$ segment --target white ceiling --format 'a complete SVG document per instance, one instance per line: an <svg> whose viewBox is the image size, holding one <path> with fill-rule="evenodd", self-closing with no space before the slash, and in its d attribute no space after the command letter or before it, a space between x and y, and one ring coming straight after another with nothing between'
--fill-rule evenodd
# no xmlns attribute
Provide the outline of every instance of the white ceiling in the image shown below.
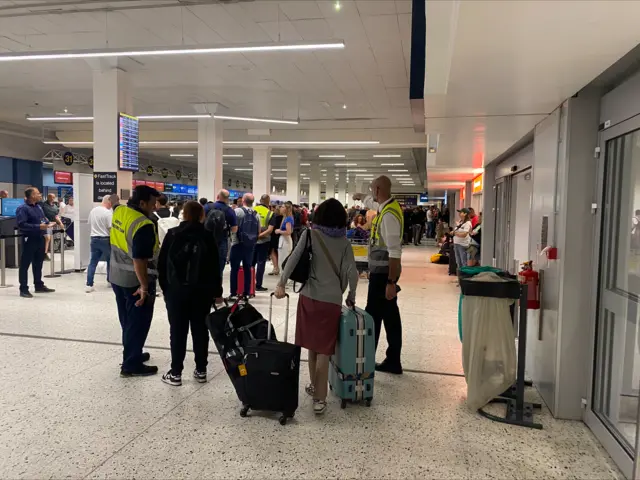
<svg viewBox="0 0 640 480"><path fill-rule="evenodd" d="M573 95L640 42L640 32L637 21L640 16L640 2L608 0L572 1L557 0L553 1L491 1L476 0L441 2L427 1L427 21L425 89L425 132L438 140L435 170L429 169L429 182L462 179L461 168L475 169L486 165L524 136L543 118L567 98ZM470 172L464 180L468 180L474 175Z"/></svg>

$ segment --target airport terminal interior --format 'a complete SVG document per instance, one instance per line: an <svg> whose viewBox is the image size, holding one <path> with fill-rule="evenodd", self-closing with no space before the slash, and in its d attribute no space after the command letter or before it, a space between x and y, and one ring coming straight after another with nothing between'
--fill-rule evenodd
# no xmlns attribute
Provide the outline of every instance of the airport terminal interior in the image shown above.
<svg viewBox="0 0 640 480"><path fill-rule="evenodd" d="M3 386L0 396L0 479L80 478L423 479L518 478L639 479L640 475L640 97L640 1L344 0L0 0L0 358ZM115 293L114 268L141 285L134 236L151 222L159 245L159 219L133 205L142 191L155 191L177 213L185 202L228 197L228 202L268 199L268 207L292 211L296 235L309 228L328 234L313 218L315 205L337 198L349 216L346 234L359 271L354 313L345 302L339 322L373 321L375 303L380 275L390 275L396 260L385 237L397 223L403 241L399 279L382 279L395 288L402 327L401 374L384 371L385 355L397 341L383 327L376 351L366 343L372 328L352 326L354 377L343 373L342 349L332 356L326 410L318 412L318 399L308 394L310 352L300 351L297 410L284 426L279 411L253 410L243 417L236 380L256 380L247 354L235 374L213 340L209 341L206 382L193 378L194 357L189 339L181 387L166 384L162 377L171 367L170 324L163 294L145 299L153 317L144 348L158 374L131 377L123 364L123 335ZM263 290L245 300L272 324L278 339L250 348L288 348L310 318L303 311L309 298L287 285L288 300L273 298L280 276L264 275ZM86 277L95 238L94 210L117 195L121 204L108 215L139 219L103 237L112 253L111 285L104 260L99 263L92 289ZM223 297L232 295L230 264L222 275ZM356 403L342 402L343 386L354 384ZM32 278L42 256L45 292ZM64 231L46 229L52 207ZM27 271L31 297L18 273ZM286 397L265 387L264 397Z"/></svg>

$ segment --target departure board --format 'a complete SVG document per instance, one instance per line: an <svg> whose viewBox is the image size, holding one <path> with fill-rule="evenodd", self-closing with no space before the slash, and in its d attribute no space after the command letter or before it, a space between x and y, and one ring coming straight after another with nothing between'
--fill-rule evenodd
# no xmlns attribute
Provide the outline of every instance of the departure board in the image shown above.
<svg viewBox="0 0 640 480"><path fill-rule="evenodd" d="M139 150L139 135L138 118L121 113L120 112L118 122L119 120L119 169L122 170L137 172L139 169L139 160L138 156Z"/></svg>

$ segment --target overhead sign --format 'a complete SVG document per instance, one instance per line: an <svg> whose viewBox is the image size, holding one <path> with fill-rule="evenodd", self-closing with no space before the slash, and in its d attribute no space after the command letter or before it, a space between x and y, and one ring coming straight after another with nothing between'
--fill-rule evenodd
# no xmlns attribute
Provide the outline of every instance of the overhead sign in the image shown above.
<svg viewBox="0 0 640 480"><path fill-rule="evenodd" d="M479 175L473 179L472 184L472 193L476 194L477 193L481 193L483 189L483 174Z"/></svg>
<svg viewBox="0 0 640 480"><path fill-rule="evenodd" d="M89 156L87 161L90 168L94 169L94 158L93 156Z"/></svg>
<svg viewBox="0 0 640 480"><path fill-rule="evenodd" d="M116 194L117 190L117 172L94 172L93 177L94 178L93 199L95 203L101 202L105 196Z"/></svg>
<svg viewBox="0 0 640 480"><path fill-rule="evenodd" d="M66 166L72 166L74 162L74 156L72 152L65 152L63 155L63 161Z"/></svg>
<svg viewBox="0 0 640 480"><path fill-rule="evenodd" d="M72 172L60 171L54 171L53 173L54 179L54 183L59 184L66 184L70 185L73 184L72 176Z"/></svg>
<svg viewBox="0 0 640 480"><path fill-rule="evenodd" d="M161 173L162 177L166 179L168 177L168 173L169 173L167 168L163 168L161 171Z"/></svg>
<svg viewBox="0 0 640 480"><path fill-rule="evenodd" d="M180 180L182 177L182 173L178 168L175 172L176 179Z"/></svg>
<svg viewBox="0 0 640 480"><path fill-rule="evenodd" d="M152 166L148 166L146 169L146 172L148 176L152 176L154 173L154 168Z"/></svg>
<svg viewBox="0 0 640 480"><path fill-rule="evenodd" d="M429 200L428 192L424 192L426 193L420 194L420 202L423 203L427 203Z"/></svg>
<svg viewBox="0 0 640 480"><path fill-rule="evenodd" d="M138 118L121 113L120 112L118 125L119 129L119 166L120 170L132 171L135 172L139 171L139 160L138 156L139 150L139 137Z"/></svg>

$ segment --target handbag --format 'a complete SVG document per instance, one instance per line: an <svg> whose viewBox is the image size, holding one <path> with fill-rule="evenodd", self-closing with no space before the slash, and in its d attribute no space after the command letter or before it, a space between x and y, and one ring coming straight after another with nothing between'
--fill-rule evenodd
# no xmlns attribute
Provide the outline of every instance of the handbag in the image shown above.
<svg viewBox="0 0 640 480"><path fill-rule="evenodd" d="M311 233L307 228L307 236L304 249L297 263L288 278L294 282L294 292L299 293L309 279L313 254L312 250ZM284 261L282 267L285 268L288 261L293 253L293 250ZM301 284L299 288L296 292L295 283Z"/></svg>

